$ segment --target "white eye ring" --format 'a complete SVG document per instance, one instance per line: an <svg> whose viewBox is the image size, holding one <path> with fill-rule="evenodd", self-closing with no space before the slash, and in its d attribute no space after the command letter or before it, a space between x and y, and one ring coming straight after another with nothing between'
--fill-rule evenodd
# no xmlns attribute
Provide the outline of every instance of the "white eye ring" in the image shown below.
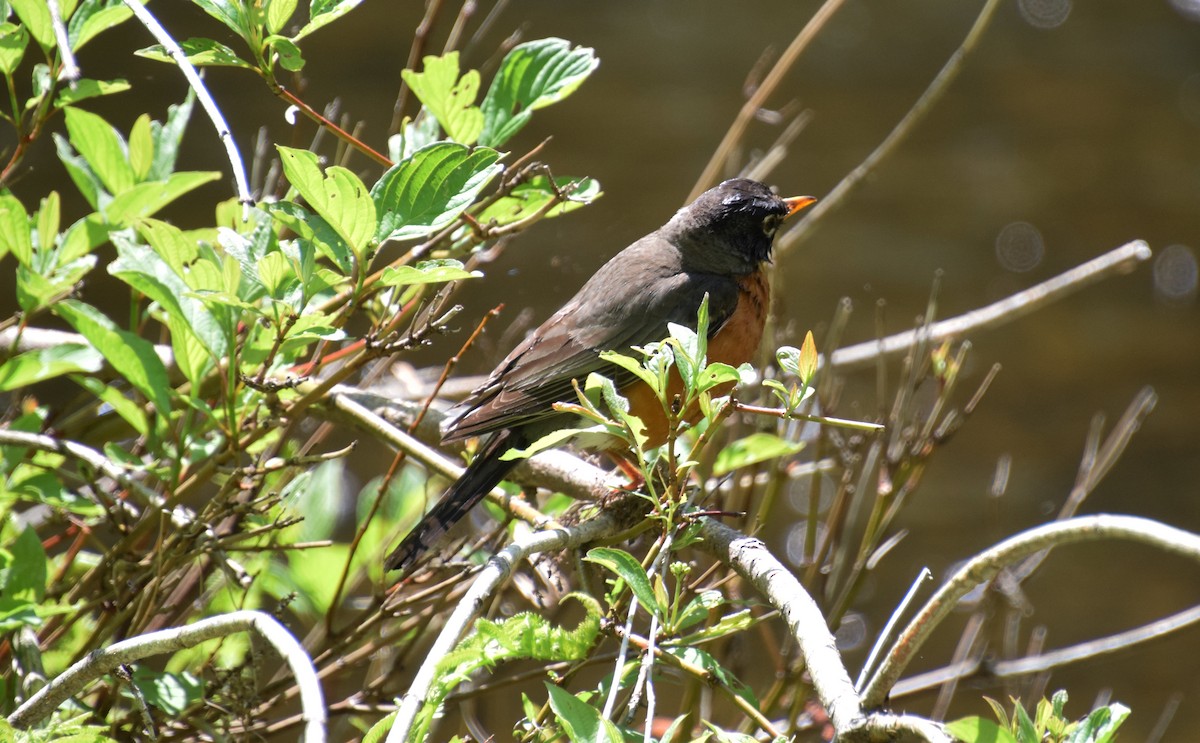
<svg viewBox="0 0 1200 743"><path fill-rule="evenodd" d="M784 219L779 215L775 214L770 214L763 219L762 226L762 230L767 237L773 237L778 228Z"/></svg>

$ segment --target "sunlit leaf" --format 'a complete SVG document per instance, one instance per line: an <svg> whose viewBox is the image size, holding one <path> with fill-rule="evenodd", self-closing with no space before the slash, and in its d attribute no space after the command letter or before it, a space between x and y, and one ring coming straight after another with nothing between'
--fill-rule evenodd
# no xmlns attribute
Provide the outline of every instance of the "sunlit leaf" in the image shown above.
<svg viewBox="0 0 1200 743"><path fill-rule="evenodd" d="M168 415L170 410L169 381L166 369L149 342L129 332L120 329L107 317L95 308L73 299L66 299L55 305L54 312L64 319L101 352L115 370L148 399L162 416Z"/></svg>
<svg viewBox="0 0 1200 743"><path fill-rule="evenodd" d="M390 286L402 286L422 284L440 283L482 277L482 273L478 271L467 271L460 261L449 259L419 262L415 265L391 266L385 268L379 283Z"/></svg>
<svg viewBox="0 0 1200 743"><path fill-rule="evenodd" d="M55 100L55 107L63 108L86 99L119 93L130 90L132 86L125 79L119 79L106 81L87 79L79 79L73 87L65 87L60 91Z"/></svg>
<svg viewBox="0 0 1200 743"><path fill-rule="evenodd" d="M48 5L45 0L9 0L8 4L35 40L43 50L50 50L56 46L51 16Z"/></svg>
<svg viewBox="0 0 1200 743"><path fill-rule="evenodd" d="M546 681L550 707L572 743L623 743L624 739L620 732L612 722L601 717L599 710L576 697L564 689Z"/></svg>
<svg viewBox="0 0 1200 743"><path fill-rule="evenodd" d="M549 177L539 175L517 185L506 195L498 199L477 215L477 220L482 224L494 223L500 225L514 223L531 217L547 207L556 197L555 189L568 194L567 199L545 211L545 218L556 217L589 204L602 195L599 182L591 178L556 177L552 188Z"/></svg>
<svg viewBox="0 0 1200 743"><path fill-rule="evenodd" d="M129 225L135 220L151 216L176 199L201 186L220 178L221 174L215 171L184 171L170 174L164 181L149 181L137 184L113 198L103 210L104 216L110 223L120 226Z"/></svg>
<svg viewBox="0 0 1200 743"><path fill-rule="evenodd" d="M198 67L209 66L220 66L253 69L253 66L244 60L229 46L208 38L190 38L179 42L179 47L191 64ZM174 65L174 60L162 45L154 45L137 51L135 55L145 58Z"/></svg>
<svg viewBox="0 0 1200 743"><path fill-rule="evenodd" d="M129 163L124 141L114 128L98 115L78 108L70 107L64 110L65 121L72 145L86 161L109 193L119 195L133 186L136 182L132 167Z"/></svg>
<svg viewBox="0 0 1200 743"><path fill-rule="evenodd" d="M601 565L621 578L634 594L639 602L648 612L662 616L666 608L659 603L645 571L637 560L630 553L614 548L594 548L589 551L584 559L589 562Z"/></svg>
<svg viewBox="0 0 1200 743"><path fill-rule="evenodd" d="M28 32L24 26L3 21L0 25L0 75L9 76L20 66L29 38Z"/></svg>
<svg viewBox="0 0 1200 743"><path fill-rule="evenodd" d="M450 139L465 145L475 144L483 127L483 113L475 104L480 86L480 77L477 70L469 70L459 78L459 53L453 50L442 57L428 56L423 59L423 71L403 70L401 75L414 94L441 125Z"/></svg>
<svg viewBox="0 0 1200 743"><path fill-rule="evenodd" d="M280 146L278 148L286 177L317 214L329 224L356 254L361 254L376 229L376 208L365 186L354 173L340 166L331 166L322 173L316 155L309 151Z"/></svg>
<svg viewBox="0 0 1200 743"><path fill-rule="evenodd" d="M362 0L313 0L310 4L309 22L303 26L297 34L292 37L295 42L341 17L361 4Z"/></svg>
<svg viewBox="0 0 1200 743"><path fill-rule="evenodd" d="M792 442L770 433L756 432L735 441L728 445L718 454L713 466L713 475L719 477L739 468L781 457L790 456L797 453L804 448L804 442Z"/></svg>
<svg viewBox="0 0 1200 743"><path fill-rule="evenodd" d="M472 149L458 143L440 142L419 150L410 158L388 169L371 190L379 220L376 241L413 239L428 235L448 225L473 203L477 195L501 169L497 162L500 153L487 148Z"/></svg>
<svg viewBox="0 0 1200 743"><path fill-rule="evenodd" d="M31 350L10 358L0 366L0 391L9 391L50 379L67 373L78 372L95 373L103 366L103 356L91 346L67 343L46 348Z"/></svg>
<svg viewBox="0 0 1200 743"><path fill-rule="evenodd" d="M521 44L513 48L505 57L498 72L483 101L484 128L479 138L479 144L498 148L525 126L534 110L551 104L569 95L595 70L599 62L592 49L581 47L571 48L570 42L555 37Z"/></svg>

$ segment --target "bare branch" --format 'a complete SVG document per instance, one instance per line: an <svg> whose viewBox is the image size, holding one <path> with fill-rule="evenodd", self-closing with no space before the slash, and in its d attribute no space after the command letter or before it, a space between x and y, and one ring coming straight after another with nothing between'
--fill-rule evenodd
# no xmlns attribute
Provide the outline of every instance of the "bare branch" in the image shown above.
<svg viewBox="0 0 1200 743"><path fill-rule="evenodd" d="M65 700L81 692L92 681L123 665L156 655L175 653L209 640L244 631L256 631L273 646L290 667L299 687L307 743L322 743L325 739L325 707L323 693L313 664L301 645L287 629L270 615L258 611L242 610L201 620L183 627L157 631L115 643L107 648L91 652L32 696L7 718L8 724L19 727L28 727L46 718Z"/></svg>

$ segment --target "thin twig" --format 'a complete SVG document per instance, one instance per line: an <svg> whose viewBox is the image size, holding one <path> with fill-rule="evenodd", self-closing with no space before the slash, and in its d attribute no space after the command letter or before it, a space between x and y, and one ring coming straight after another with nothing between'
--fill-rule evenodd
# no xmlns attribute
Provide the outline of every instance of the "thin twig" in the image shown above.
<svg viewBox="0 0 1200 743"><path fill-rule="evenodd" d="M31 697L7 718L8 723L16 727L28 727L46 718L65 700L82 692L90 682L120 666L152 656L177 652L210 640L245 631L256 631L273 646L290 667L299 687L305 725L305 742L320 743L325 740L326 717L323 693L313 665L303 647L289 631L273 617L260 611L243 610L204 619L182 627L154 632L118 642L106 648L94 651L65 671Z"/></svg>
<svg viewBox="0 0 1200 743"><path fill-rule="evenodd" d="M1042 525L1009 538L971 559L940 588L904 630L863 692L863 703L868 709L881 704L909 661L915 656L933 631L950 613L964 596L977 586L995 577L1002 570L1041 550L1072 543L1116 539L1135 541L1200 562L1200 536L1145 518L1117 515L1092 515Z"/></svg>
<svg viewBox="0 0 1200 743"><path fill-rule="evenodd" d="M702 172L687 199L689 203L715 182L728 156L736 147L756 113L774 91L799 56L824 27L827 22L843 4L845 0L827 0L797 35L751 96L746 101Z"/></svg>
<svg viewBox="0 0 1200 743"><path fill-rule="evenodd" d="M435 677L437 665L454 647L487 605L496 591L507 581L515 565L532 554L573 548L614 534L627 526L618 522L613 511L605 511L596 517L575 527L538 531L518 539L491 558L481 570L464 596L458 603L425 657L407 692L402 697L397 714L387 738L388 743L399 743L407 740L417 715L425 703Z"/></svg>
<svg viewBox="0 0 1200 743"><path fill-rule="evenodd" d="M124 0L125 4L145 27L163 47L179 67L213 124L229 158L236 185L239 201L243 206L243 220L248 220L253 199L250 193L245 167L236 145L229 127L216 103L207 90L199 74L187 59L186 55L180 47L143 5L137 0Z"/></svg>
<svg viewBox="0 0 1200 743"><path fill-rule="evenodd" d="M808 211L803 219L779 236L775 244L776 253L781 256L807 238L823 217L841 204L849 193L867 177L908 135L945 92L960 70L967 56L976 46L999 5L999 0L987 0L969 31L961 43L913 106L882 142L852 171L841 180L835 188Z"/></svg>
<svg viewBox="0 0 1200 743"><path fill-rule="evenodd" d="M1151 250L1145 241L1134 240L1046 281L979 309L936 323L928 327L909 331L839 349L828 360L822 357L822 365L827 361L842 372L874 364L881 357L904 353L921 338L932 344L999 326L1020 318L1104 278L1128 272L1151 257Z"/></svg>

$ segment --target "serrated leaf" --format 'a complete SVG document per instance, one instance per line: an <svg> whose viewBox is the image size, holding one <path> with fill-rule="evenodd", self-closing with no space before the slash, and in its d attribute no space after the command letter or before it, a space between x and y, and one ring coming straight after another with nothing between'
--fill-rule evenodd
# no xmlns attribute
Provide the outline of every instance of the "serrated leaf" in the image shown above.
<svg viewBox="0 0 1200 743"><path fill-rule="evenodd" d="M571 48L570 42L555 37L517 45L507 54L481 105L484 117L484 127L478 143L498 148L525 126L534 110L551 104L569 95L595 70L599 63L592 49L581 47Z"/></svg>
<svg viewBox="0 0 1200 743"><path fill-rule="evenodd" d="M0 391L9 391L30 385L65 374L76 372L95 373L103 366L103 356L92 347L79 344L68 343L51 347L31 350L8 359L0 367Z"/></svg>
<svg viewBox="0 0 1200 743"><path fill-rule="evenodd" d="M440 142L426 147L389 169L370 190L380 220L375 235L378 242L419 238L430 234L448 225L473 203L479 193L502 169L497 163L499 152L486 148L471 149L458 143Z"/></svg>
<svg viewBox="0 0 1200 743"><path fill-rule="evenodd" d="M161 416L166 417L170 411L169 381L166 369L149 342L129 332L120 329L97 309L76 300L67 299L55 305L54 312L65 320L93 346L102 353L111 366L150 401Z"/></svg>
<svg viewBox="0 0 1200 743"><path fill-rule="evenodd" d="M0 24L0 73L7 77L11 75L20 65L28 42L29 36L28 32L24 26L5 22Z"/></svg>
<svg viewBox="0 0 1200 743"><path fill-rule="evenodd" d="M86 99L124 92L131 89L131 85L125 79L117 79L108 81L88 79L79 79L73 88L67 87L62 89L55 99L55 108L65 108Z"/></svg>
<svg viewBox="0 0 1200 743"><path fill-rule="evenodd" d="M362 181L348 169L338 166L331 166L322 173L316 155L311 152L282 146L277 146L286 177L319 216L327 222L359 257L376 230L376 206Z"/></svg>
<svg viewBox="0 0 1200 743"><path fill-rule="evenodd" d="M638 561L630 553L614 548L594 548L589 551L584 559L606 568L623 580L646 611L661 617L665 614L665 607L658 602L646 572Z"/></svg>
<svg viewBox="0 0 1200 743"><path fill-rule="evenodd" d="M713 475L719 477L742 467L777 458L794 455L804 448L804 442L792 442L770 433L756 432L735 441L728 445L718 454L713 466Z"/></svg>
<svg viewBox="0 0 1200 743"><path fill-rule="evenodd" d="M110 194L119 195L132 187L136 181L132 168L129 163L124 141L114 128L98 115L71 106L63 112L71 143L88 164Z"/></svg>
<svg viewBox="0 0 1200 743"><path fill-rule="evenodd" d="M459 52L453 51L441 57L431 56L424 57L422 73L404 69L401 75L414 94L441 125L450 139L465 145L475 144L483 128L484 114L475 104L480 86L480 77L477 70L469 70L460 77Z"/></svg>
<svg viewBox="0 0 1200 743"><path fill-rule="evenodd" d="M418 262L415 266L390 266L384 269L379 281L382 285L397 286L438 283L482 277L482 273L478 271L467 271L460 261L449 259Z"/></svg>

